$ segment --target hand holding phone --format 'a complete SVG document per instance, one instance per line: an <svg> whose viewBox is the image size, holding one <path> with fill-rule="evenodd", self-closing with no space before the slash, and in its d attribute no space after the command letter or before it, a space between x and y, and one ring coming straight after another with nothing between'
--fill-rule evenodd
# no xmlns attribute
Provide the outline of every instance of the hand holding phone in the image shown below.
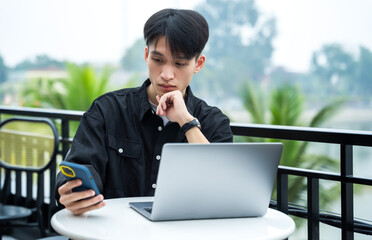
<svg viewBox="0 0 372 240"><path fill-rule="evenodd" d="M60 165L60 169L63 174L71 180L77 179L81 179L82 183L82 185L74 188L73 191L82 191L86 190L93 189L95 193L95 197L101 193L99 191L92 175L87 167L83 165L74 163L72 162L62 161Z"/></svg>

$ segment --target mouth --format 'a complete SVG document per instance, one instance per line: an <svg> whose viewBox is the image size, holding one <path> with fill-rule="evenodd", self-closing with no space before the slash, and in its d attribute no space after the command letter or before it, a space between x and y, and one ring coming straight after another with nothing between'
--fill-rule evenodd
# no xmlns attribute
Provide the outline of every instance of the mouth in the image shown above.
<svg viewBox="0 0 372 240"><path fill-rule="evenodd" d="M159 86L162 90L167 91L177 90L176 89L176 87L172 85L163 84L159 84Z"/></svg>

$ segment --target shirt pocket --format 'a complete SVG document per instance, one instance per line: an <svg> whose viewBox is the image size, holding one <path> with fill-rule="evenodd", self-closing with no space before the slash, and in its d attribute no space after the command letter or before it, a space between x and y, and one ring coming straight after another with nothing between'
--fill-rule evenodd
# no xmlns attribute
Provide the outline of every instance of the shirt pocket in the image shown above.
<svg viewBox="0 0 372 240"><path fill-rule="evenodd" d="M141 148L141 143L137 141L127 139L119 138L109 135L108 136L108 141L109 147L113 150L117 152L117 154L123 157L132 158L140 158Z"/></svg>
<svg viewBox="0 0 372 240"><path fill-rule="evenodd" d="M123 138L120 138L108 135L109 155L109 160L107 172L106 185L107 191L113 191L111 194L116 197L121 196L132 196L138 194L139 184L139 178L141 171L141 143L137 141Z"/></svg>

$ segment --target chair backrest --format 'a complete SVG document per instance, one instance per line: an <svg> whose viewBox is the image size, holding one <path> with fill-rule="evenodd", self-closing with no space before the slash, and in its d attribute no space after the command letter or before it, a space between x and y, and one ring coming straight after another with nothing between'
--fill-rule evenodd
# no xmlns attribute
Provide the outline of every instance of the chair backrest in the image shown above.
<svg viewBox="0 0 372 240"><path fill-rule="evenodd" d="M0 174L1 202L7 204L19 205L27 207L39 207L48 200L50 207L55 207L54 194L54 190L56 170L56 156L58 149L59 134L53 122L45 118L9 118L0 123ZM48 199L44 199L45 193L46 189L48 194Z"/></svg>

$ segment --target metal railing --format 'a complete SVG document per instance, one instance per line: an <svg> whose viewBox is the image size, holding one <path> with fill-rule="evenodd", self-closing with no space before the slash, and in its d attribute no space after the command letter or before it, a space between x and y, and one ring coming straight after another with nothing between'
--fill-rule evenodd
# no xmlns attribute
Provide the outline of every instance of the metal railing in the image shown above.
<svg viewBox="0 0 372 240"><path fill-rule="evenodd" d="M354 194L353 185L358 184L372 186L372 179L353 176L353 146L363 146L372 147L372 132L363 131L341 130L318 128L283 126L252 124L231 123L231 127L234 135L275 139L325 143L330 144L338 144L340 147L340 173L332 173L328 172L283 166L279 166L277 177L277 201L273 201L272 205L281 211L293 215L303 217L307 219L308 235L308 239L319 239L319 226L320 222L341 228L342 239L354 239L354 233L357 232L367 234L372 234L372 226L364 222L354 220ZM70 147L71 139L69 135L69 123L72 121L79 121L82 116L83 112L79 111L27 108L0 106L0 121L8 114L50 118L60 124L60 149L59 153L63 158ZM341 185L341 215L320 213L319 204L319 180L327 180L339 182ZM304 177L307 179L307 207L295 207L288 203L288 175Z"/></svg>
<svg viewBox="0 0 372 240"><path fill-rule="evenodd" d="M70 147L72 140L70 136L70 122L75 121L80 121L81 118L84 112L82 111L61 110L55 109L36 108L18 107L0 106L0 121L4 120L4 117L6 117L6 114L11 115L23 116L40 117L44 117L49 118L56 122L57 127L59 128L60 134L60 140L61 146L58 152L59 155L62 155L63 159L67 153Z"/></svg>
<svg viewBox="0 0 372 240"><path fill-rule="evenodd" d="M251 124L244 124L232 123L231 127L235 136L236 135L276 139L336 144L340 145L340 174L297 168L283 166L279 166L277 177L277 208L283 212L307 218L308 226L308 239L319 239L319 221L341 228L342 234L342 239L354 239L354 232L358 232L366 234L372 234L372 225L358 221L354 221L354 213L353 184L358 184L372 186L372 179L353 176L353 146L363 146L372 147L372 132L363 131L341 130L317 128L282 126ZM341 182L341 217L334 214L321 215L319 207L319 180L327 180ZM288 175L307 177L307 208L290 207L288 203Z"/></svg>

